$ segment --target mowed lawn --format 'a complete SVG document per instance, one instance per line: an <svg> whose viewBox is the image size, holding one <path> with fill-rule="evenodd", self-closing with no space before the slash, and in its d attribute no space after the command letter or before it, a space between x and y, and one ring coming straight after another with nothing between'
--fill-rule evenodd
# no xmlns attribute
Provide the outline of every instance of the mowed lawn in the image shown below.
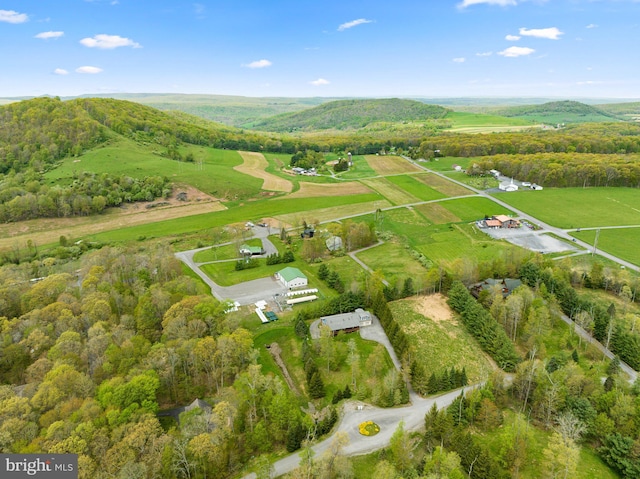
<svg viewBox="0 0 640 479"><path fill-rule="evenodd" d="M597 249L602 250L639 266L640 266L640 228L617 228L613 229L601 229L598 238ZM593 245L596 234L596 229L570 233L577 238Z"/></svg>
<svg viewBox="0 0 640 479"><path fill-rule="evenodd" d="M390 308L400 328L406 335L410 343L414 348L418 360L423 366L428 375L448 370L452 367L460 369L465 367L470 384L487 378L491 370L491 365L475 340L453 316L441 295L432 295L402 300L389 303Z"/></svg>
<svg viewBox="0 0 640 479"><path fill-rule="evenodd" d="M600 188L562 188L546 189L542 191L521 191L512 193L495 195L501 200L551 225L562 228L580 228L604 226L640 225L640 189L630 188L621 188L604 187Z"/></svg>

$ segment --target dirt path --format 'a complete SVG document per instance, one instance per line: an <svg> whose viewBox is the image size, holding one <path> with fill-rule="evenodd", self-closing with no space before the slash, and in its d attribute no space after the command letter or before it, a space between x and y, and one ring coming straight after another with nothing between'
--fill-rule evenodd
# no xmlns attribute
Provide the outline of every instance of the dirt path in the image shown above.
<svg viewBox="0 0 640 479"><path fill-rule="evenodd" d="M293 184L288 180L279 177L265 171L268 166L268 162L262 153L238 151L243 159L243 164L234 167L234 170L263 180L262 190L279 191L290 193L293 189Z"/></svg>
<svg viewBox="0 0 640 479"><path fill-rule="evenodd" d="M277 342L275 342L270 345L269 350L270 353L273 357L276 363L281 370L285 379L285 380L289 387L296 395L300 394L291 377L286 366L281 357L281 349Z"/></svg>

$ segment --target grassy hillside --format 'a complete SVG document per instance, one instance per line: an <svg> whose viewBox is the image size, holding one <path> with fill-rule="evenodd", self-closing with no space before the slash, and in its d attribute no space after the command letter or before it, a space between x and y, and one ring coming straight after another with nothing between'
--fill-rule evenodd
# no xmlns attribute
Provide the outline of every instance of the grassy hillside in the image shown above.
<svg viewBox="0 0 640 479"><path fill-rule="evenodd" d="M442 107L409 100L393 99L377 99L373 100L343 100L330 102L301 112L281 115L262 121L256 121L253 125L254 129L266 131L303 131L337 129L335 130L356 130L380 122L387 122L391 123L444 118L448 110Z"/></svg>

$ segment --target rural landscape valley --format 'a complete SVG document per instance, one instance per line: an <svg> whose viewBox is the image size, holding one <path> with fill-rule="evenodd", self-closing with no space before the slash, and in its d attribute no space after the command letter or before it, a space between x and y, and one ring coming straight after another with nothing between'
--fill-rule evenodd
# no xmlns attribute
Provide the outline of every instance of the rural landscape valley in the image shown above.
<svg viewBox="0 0 640 479"><path fill-rule="evenodd" d="M404 99L339 100L262 121L260 128L294 119L299 129L247 130L170 110L162 111L133 101L104 98L33 98L0 106L3 177L0 232L2 329L0 427L3 452L77 453L79 477L526 477L635 477L640 464L634 453L640 359L638 288L640 229L640 126L625 117L579 120L595 108L578 102L553 102L531 106L532 118L458 113L447 108ZM335 114L346 127L327 129L312 126L320 118ZM404 112L410 116L389 125L384 119Z"/></svg>
<svg viewBox="0 0 640 479"><path fill-rule="evenodd" d="M4 0L0 5L1 72L0 77L0 479L640 479L640 64L635 60L640 0L464 0L364 2L113 0Z"/></svg>

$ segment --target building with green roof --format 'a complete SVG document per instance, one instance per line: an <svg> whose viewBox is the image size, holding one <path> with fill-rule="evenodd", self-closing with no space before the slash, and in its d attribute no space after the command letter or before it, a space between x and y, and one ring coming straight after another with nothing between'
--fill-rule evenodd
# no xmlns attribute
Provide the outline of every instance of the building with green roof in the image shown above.
<svg viewBox="0 0 640 479"><path fill-rule="evenodd" d="M287 267L275 273L276 280L277 278L285 287L289 289L307 286L308 284L308 279L298 268L292 267Z"/></svg>

